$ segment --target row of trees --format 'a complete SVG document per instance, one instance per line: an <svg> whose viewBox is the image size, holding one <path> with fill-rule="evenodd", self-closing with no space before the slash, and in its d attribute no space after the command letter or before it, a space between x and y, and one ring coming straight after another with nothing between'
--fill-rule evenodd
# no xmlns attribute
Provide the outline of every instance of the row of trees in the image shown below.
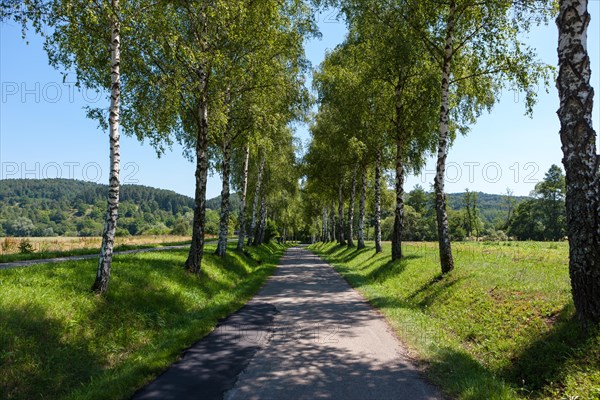
<svg viewBox="0 0 600 400"><path fill-rule="evenodd" d="M553 2L541 0L512 1L494 0L482 2L470 0L384 2L367 0L330 0L324 4L339 7L348 25L347 39L327 55L315 76L314 86L318 93L320 106L311 130L313 139L306 157L305 207L314 224L321 226L321 240L329 240L333 234L340 244L353 246L354 198L359 197L358 228L358 249L364 246L366 180L374 179L375 239L377 252L381 252L381 231L380 216L382 171L393 169L395 176L395 211L391 238L392 259L402 259L402 242L406 221L404 182L406 174L419 171L428 155L438 156L434 182L436 227L442 274L454 269L444 176L448 151L457 133L465 134L481 113L492 109L502 89L509 85L525 92L527 114L531 113L536 100L536 88L539 83L549 84L553 68L538 61L535 51L520 41L520 35L528 31L532 23L547 22L555 13ZM560 36L558 85L561 98L561 137L565 154L567 222L571 249L570 270L578 316L585 321L600 321L600 267L597 262L600 245L599 177L595 134L591 126L593 92L589 84L589 62L584 38L589 18L586 1L562 0L557 21ZM548 217L542 229L554 238L562 237L559 202L548 198L563 193L542 185L535 189L540 198L518 208L514 217L514 230L524 234L522 220L531 220L526 207L542 210ZM472 233L479 229L477 211L472 194L467 194L464 229Z"/></svg>
<svg viewBox="0 0 600 400"><path fill-rule="evenodd" d="M120 130L148 141L156 148L159 155L175 141L183 143L187 156L196 163L192 243L186 265L189 272L198 273L201 267L206 229L206 188L208 171L212 169L221 173L222 183L218 254L224 257L229 229L229 203L230 184L240 191L242 206L239 218L240 246L243 242L246 218L251 221L249 234L252 243L261 243L265 235L268 215L273 216L285 209L286 199L297 194L298 182L295 170L295 146L289 122L303 118L309 98L304 87L304 75L307 65L304 57L303 42L306 37L315 34L310 8L301 0L277 1L143 1L116 0L92 2L81 0L10 0L1 4L1 17L22 23L24 31L32 27L43 36L51 65L76 74L79 85L109 94L109 107L86 110L109 133L110 163L108 204L97 276L92 289L98 293L107 292L120 197Z"/></svg>
<svg viewBox="0 0 600 400"><path fill-rule="evenodd" d="M532 20L547 18L549 5L535 2L514 8L512 2L500 0L482 3L473 1L427 2L418 1L390 2L348 0L334 2L342 11L349 27L349 33L345 41L327 56L315 78L315 86L319 94L320 110L312 129L313 141L307 157L309 186L325 204L337 200L339 226L345 226L342 212L345 195L351 199L356 191L356 171L362 170L362 180L367 179L367 166L374 165L375 186L379 188L382 169L393 168L395 175L396 204L392 248L392 259L402 258L401 240L404 220L404 180L407 173L420 171L427 155L437 153L437 172L434 180L435 206L442 272L447 273L454 268L444 186L444 176L448 149L457 133L467 133L469 125L485 110L490 110L505 85L512 84L526 92L528 113L535 102L535 87L540 80L548 81L550 68L536 61L535 52L519 41L518 34L528 28ZM375 205L379 204L380 190L375 190ZM344 229L337 229L343 243ZM376 234L377 250L381 248ZM321 171L332 171L327 176Z"/></svg>
<svg viewBox="0 0 600 400"><path fill-rule="evenodd" d="M534 23L545 22L555 13L552 0L458 0L428 1L332 0L314 1L319 5L338 7L350 30L345 42L329 53L314 79L320 106L311 129L313 139L304 163L303 214L300 210L293 137L288 124L307 113L308 97L303 88L303 39L315 33L309 8L302 0L231 1L155 1L9 0L2 3L0 18L12 18L45 35L51 65L75 71L81 85L110 92L110 108L87 111L109 130L111 166L108 207L95 289L100 294L107 290L119 202L120 130L149 140L160 153L175 140L184 143L188 156L196 161L196 185L192 243L186 267L197 274L203 255L207 172L213 167L223 177L218 254L224 255L228 224L230 181L241 195L239 248L243 245L246 217L249 221L249 243L261 243L269 218L278 220L284 234L299 227L298 215L305 214L304 229L320 230L321 240L335 236L340 243L354 246L354 203L358 199L357 248L364 247L366 186L373 179L376 251L381 251L381 212L382 174L391 168L395 175L395 202L391 258L401 259L404 224L404 175L420 170L427 155L438 156L434 183L436 224L442 273L454 269L444 182L447 153L457 133L465 134L481 113L492 108L502 89L508 86L525 91L526 112L531 113L539 82L548 83L553 69L537 61L535 52L518 39ZM600 189L596 135L591 125L593 91L589 83L590 65L586 46L587 0L561 0L557 23L559 30L559 71L557 83L561 102L559 113L566 175L566 215L570 245L570 270L576 309L581 320L600 321ZM469 199L469 230L476 229L472 203Z"/></svg>

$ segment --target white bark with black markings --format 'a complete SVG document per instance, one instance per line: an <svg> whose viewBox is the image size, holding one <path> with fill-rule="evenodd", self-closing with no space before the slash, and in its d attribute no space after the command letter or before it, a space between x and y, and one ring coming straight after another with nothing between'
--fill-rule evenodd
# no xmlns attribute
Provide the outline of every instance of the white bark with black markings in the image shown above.
<svg viewBox="0 0 600 400"><path fill-rule="evenodd" d="M356 192L357 177L358 167L358 163L354 169L352 177L350 198L349 203L348 209L347 226L347 233L348 247L354 247L354 241L353 237L354 233L353 229L354 219L354 207Z"/></svg>
<svg viewBox="0 0 600 400"><path fill-rule="evenodd" d="M202 67L199 73L200 88L201 92L198 107L198 122L195 151L196 151L195 192L195 205L193 222L192 227L192 240L189 253L185 265L186 269L192 273L198 274L200 272L204 249L205 220L206 202L206 191L209 165L208 160L208 141L209 137L207 89L209 76L207 71Z"/></svg>
<svg viewBox="0 0 600 400"><path fill-rule="evenodd" d="M392 260L402 259L402 235L404 224L404 205L403 201L404 193L404 182L405 178L404 174L403 153L403 143L399 136L396 141L397 153L396 158L395 171L396 175L395 180L395 185L396 201L394 217L394 224L391 247L392 247Z"/></svg>
<svg viewBox="0 0 600 400"><path fill-rule="evenodd" d="M340 184L338 188L338 241L340 245L346 245L345 237L344 214L343 186Z"/></svg>
<svg viewBox="0 0 600 400"><path fill-rule="evenodd" d="M560 134L564 156L563 161L566 174L566 209L570 252L569 269L573 296L578 318L585 324L600 322L600 181L599 158L596 147L596 133L592 126L593 99L594 91L590 84L591 70L587 47L587 28L591 17L587 10L588 0L561 0L559 14L556 21L559 32L558 48L559 72L557 83L560 101L558 113L561 124Z"/></svg>
<svg viewBox="0 0 600 400"><path fill-rule="evenodd" d="M446 198L444 190L444 185L446 162L449 144L449 116L450 112L449 106L450 75L453 52L454 30L456 7L455 2L451 0L447 26L445 46L443 61L441 86L442 100L440 110L440 122L438 146L438 154L436 168L436 174L434 183L439 250L442 273L448 273L454 268L454 264L452 254L447 211L446 206Z"/></svg>
<svg viewBox="0 0 600 400"><path fill-rule="evenodd" d="M378 151L377 155L375 171L375 233L374 231L376 253L382 252L381 237L382 239L381 230L381 176L382 172L381 170L382 166L381 151Z"/></svg>
<svg viewBox="0 0 600 400"><path fill-rule="evenodd" d="M231 150L231 143L226 137L223 149L222 172L221 210L220 208L220 220L219 235L216 254L221 257L225 258L228 236L228 231L230 208L229 198L230 196L230 172Z"/></svg>
<svg viewBox="0 0 600 400"><path fill-rule="evenodd" d="M108 289L116 228L117 224L120 190L120 118L121 84L120 64L121 60L121 46L120 23L118 19L119 7L119 0L111 0L111 6L112 10L110 20L111 40L110 44L111 72L111 88L109 116L110 165L108 204L96 277L92 290L99 294L105 293Z"/></svg>
<svg viewBox="0 0 600 400"><path fill-rule="evenodd" d="M363 166L361 177L361 191L359 208L358 231L358 250L365 248L365 220L366 206L367 184L367 170L366 166Z"/></svg>
<svg viewBox="0 0 600 400"><path fill-rule="evenodd" d="M260 159L260 163L258 171L253 202L252 215L251 219L251 223L249 231L248 244L249 246L253 244L253 241L256 234L256 219L258 211L259 203L260 199L261 187L264 171L266 160L264 153Z"/></svg>
<svg viewBox="0 0 600 400"><path fill-rule="evenodd" d="M243 171L243 178L241 198L241 209L240 209L238 225L239 233L237 247L238 252L243 250L245 236L246 215L247 201L247 193L249 170L249 164L250 150L249 145L246 145L245 150L244 156Z"/></svg>

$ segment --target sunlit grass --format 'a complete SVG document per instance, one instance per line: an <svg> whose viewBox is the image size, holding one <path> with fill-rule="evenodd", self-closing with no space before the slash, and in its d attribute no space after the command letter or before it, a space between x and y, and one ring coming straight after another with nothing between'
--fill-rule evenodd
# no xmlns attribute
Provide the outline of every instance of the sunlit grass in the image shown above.
<svg viewBox="0 0 600 400"><path fill-rule="evenodd" d="M441 276L436 243L408 243L404 245L405 260L390 262L390 244L384 244L384 253L375 255L372 245L360 251L330 244L314 244L311 249L328 261L377 308L381 309L404 342L413 350L416 357L425 363L429 377L451 396L463 399L563 398L600 399L600 330L586 336L574 321L568 273L568 247L566 243L507 242L503 243L455 243L454 250L456 269L445 277Z"/></svg>
<svg viewBox="0 0 600 400"><path fill-rule="evenodd" d="M213 329L217 321L242 306L273 271L283 251L283 247L271 245L249 250L253 258L235 253L233 244L225 261L213 255L214 245L207 246L201 276L189 275L182 267L187 255L186 251L155 252L115 257L109 290L106 298L92 295L90 288L95 276L96 260L41 265L0 271L0 398L13 399L58 398L91 399L114 399L127 398L139 387L153 378L175 360L180 352Z"/></svg>

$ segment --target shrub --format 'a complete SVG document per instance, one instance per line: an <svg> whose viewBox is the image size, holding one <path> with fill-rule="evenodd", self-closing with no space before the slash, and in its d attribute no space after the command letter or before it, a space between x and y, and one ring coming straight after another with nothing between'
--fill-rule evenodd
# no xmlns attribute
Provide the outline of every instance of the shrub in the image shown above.
<svg viewBox="0 0 600 400"><path fill-rule="evenodd" d="M19 244L19 252L22 254L29 254L34 252L33 246L29 239L22 239Z"/></svg>

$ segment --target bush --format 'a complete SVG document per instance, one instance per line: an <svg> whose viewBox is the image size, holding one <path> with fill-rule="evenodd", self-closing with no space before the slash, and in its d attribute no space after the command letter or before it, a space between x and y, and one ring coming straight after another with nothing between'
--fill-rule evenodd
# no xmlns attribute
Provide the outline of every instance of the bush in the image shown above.
<svg viewBox="0 0 600 400"><path fill-rule="evenodd" d="M123 237L130 236L130 233L128 229L123 227L117 226L115 234L118 237Z"/></svg>
<svg viewBox="0 0 600 400"><path fill-rule="evenodd" d="M505 232L501 230L492 230L482 239L485 241L495 241L493 242L502 241L506 241L509 239Z"/></svg>
<svg viewBox="0 0 600 400"><path fill-rule="evenodd" d="M22 239L19 244L19 252L22 254L29 254L34 252L33 246L31 242L27 239Z"/></svg>
<svg viewBox="0 0 600 400"><path fill-rule="evenodd" d="M179 219L175 224L171 232L172 235L182 236L186 236L191 234L191 226L189 222L183 219Z"/></svg>

